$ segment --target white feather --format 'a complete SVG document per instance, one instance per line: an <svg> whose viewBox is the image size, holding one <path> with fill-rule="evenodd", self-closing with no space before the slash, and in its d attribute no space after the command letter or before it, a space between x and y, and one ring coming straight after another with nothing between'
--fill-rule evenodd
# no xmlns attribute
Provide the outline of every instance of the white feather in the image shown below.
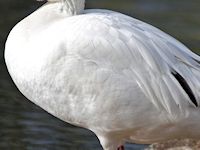
<svg viewBox="0 0 200 150"><path fill-rule="evenodd" d="M71 0L64 3L57 1L48 3L16 25L11 32L6 43L5 59L9 71L15 83L21 92L29 99L53 115L67 122L90 129L97 134L104 149L109 150L114 150L126 140L134 139L134 142L147 143L186 136L200 138L200 120L199 109L183 87L180 82L183 82L189 86L197 104L200 105L200 57L190 51L182 44L170 36L164 33L160 30L148 24L117 12L96 9L84 10L84 0ZM65 4L65 13L58 10ZM182 134L185 127L188 127L187 133ZM184 81L178 80L178 77L184 79Z"/></svg>

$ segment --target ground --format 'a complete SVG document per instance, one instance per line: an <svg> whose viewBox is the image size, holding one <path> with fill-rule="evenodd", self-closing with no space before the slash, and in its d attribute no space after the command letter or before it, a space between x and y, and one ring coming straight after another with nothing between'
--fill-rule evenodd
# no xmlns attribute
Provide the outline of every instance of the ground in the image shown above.
<svg viewBox="0 0 200 150"><path fill-rule="evenodd" d="M189 139L185 139L183 140L173 140L161 143L157 143L150 145L150 147L145 150L200 150L200 141L196 140Z"/></svg>

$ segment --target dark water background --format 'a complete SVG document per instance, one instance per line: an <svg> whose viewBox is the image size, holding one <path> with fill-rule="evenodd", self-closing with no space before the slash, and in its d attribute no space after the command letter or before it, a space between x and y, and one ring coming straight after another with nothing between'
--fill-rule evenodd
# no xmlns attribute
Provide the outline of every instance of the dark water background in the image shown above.
<svg viewBox="0 0 200 150"><path fill-rule="evenodd" d="M32 12L42 4L41 2L37 2L34 0L0 0L0 150L100 150L102 149L95 135L87 130L74 127L63 122L55 118L30 102L19 93L8 75L4 62L3 56L5 40L11 28L20 20ZM135 17L156 26L180 40L192 50L200 54L200 0L87 0L87 8L106 8L122 12ZM133 145L127 144L126 147L129 150L142 150L146 146L140 145Z"/></svg>

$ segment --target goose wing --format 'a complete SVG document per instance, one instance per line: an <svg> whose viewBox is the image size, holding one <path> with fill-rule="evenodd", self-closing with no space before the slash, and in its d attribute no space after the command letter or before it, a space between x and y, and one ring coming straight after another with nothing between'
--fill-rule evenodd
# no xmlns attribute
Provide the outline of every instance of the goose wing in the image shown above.
<svg viewBox="0 0 200 150"><path fill-rule="evenodd" d="M148 98L157 108L165 111L170 114L175 114L177 111L182 112L187 112L187 106L198 107L200 96L199 89L200 91L200 58L186 47L175 39L156 28L150 25L138 20L119 13L105 10L95 10L96 14L93 10L88 10L85 15L87 19L82 19L86 25L78 37L85 41L81 43L88 43L85 51L82 49L80 53L84 57L101 61L102 66L104 65L118 73L124 75L128 78L135 80L143 92Z"/></svg>

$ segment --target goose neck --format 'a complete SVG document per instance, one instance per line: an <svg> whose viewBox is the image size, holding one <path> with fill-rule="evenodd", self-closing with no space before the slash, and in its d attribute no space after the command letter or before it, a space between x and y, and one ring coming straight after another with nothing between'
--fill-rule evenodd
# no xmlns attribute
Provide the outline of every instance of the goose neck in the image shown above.
<svg viewBox="0 0 200 150"><path fill-rule="evenodd" d="M85 0L48 0L48 2L59 2L61 4L60 7L60 12L67 15L77 15L81 14L84 10L85 6Z"/></svg>

